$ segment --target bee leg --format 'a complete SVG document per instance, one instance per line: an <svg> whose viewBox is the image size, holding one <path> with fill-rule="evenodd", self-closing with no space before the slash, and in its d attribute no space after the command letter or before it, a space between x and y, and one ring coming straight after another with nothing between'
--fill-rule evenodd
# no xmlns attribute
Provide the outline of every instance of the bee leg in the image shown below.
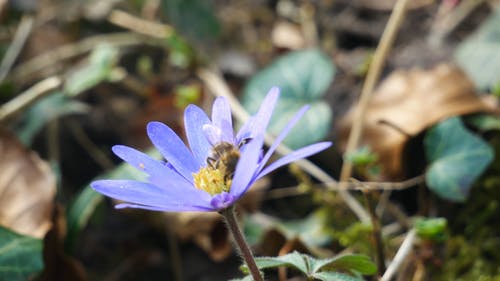
<svg viewBox="0 0 500 281"><path fill-rule="evenodd" d="M213 169L216 169L217 167L217 160L215 159L216 158L208 157L206 161L207 161L208 166Z"/></svg>

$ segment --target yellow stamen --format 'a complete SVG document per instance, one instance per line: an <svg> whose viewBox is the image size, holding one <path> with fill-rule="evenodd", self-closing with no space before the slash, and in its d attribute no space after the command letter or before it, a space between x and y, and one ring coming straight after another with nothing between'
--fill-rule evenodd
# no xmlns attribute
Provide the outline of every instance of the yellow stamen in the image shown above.
<svg viewBox="0 0 500 281"><path fill-rule="evenodd" d="M207 192L212 196L223 192L228 192L230 188L231 184L231 179L224 180L225 176L219 169L215 169L208 167L203 167L197 173L193 173L194 184L196 188L203 190Z"/></svg>

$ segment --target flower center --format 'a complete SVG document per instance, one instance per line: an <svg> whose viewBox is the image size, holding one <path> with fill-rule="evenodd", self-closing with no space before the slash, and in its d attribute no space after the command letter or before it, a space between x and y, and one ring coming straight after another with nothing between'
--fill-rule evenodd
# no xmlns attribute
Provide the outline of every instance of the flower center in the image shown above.
<svg viewBox="0 0 500 281"><path fill-rule="evenodd" d="M228 192L230 188L231 180L232 179L226 180L224 174L218 169L213 169L210 167L202 167L198 172L193 174L194 184L196 188L203 190L207 192L212 196L223 192Z"/></svg>
<svg viewBox="0 0 500 281"><path fill-rule="evenodd" d="M206 191L211 195L219 194L223 192L229 192L236 167L240 154L239 149L232 144L227 142L222 142L212 147L211 156L207 158L207 166L200 169L197 173L193 173L194 184L196 188Z"/></svg>

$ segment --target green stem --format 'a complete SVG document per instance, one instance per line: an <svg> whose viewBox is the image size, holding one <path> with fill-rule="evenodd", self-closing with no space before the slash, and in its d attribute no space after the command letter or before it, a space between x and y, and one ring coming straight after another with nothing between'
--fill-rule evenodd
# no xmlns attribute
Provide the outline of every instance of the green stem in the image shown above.
<svg viewBox="0 0 500 281"><path fill-rule="evenodd" d="M236 243L238 245L240 252L244 259L249 269L254 281L263 281L263 279L258 268L256 264L252 253L239 227L236 217L235 213L234 206L232 206L220 212L223 217L224 217Z"/></svg>

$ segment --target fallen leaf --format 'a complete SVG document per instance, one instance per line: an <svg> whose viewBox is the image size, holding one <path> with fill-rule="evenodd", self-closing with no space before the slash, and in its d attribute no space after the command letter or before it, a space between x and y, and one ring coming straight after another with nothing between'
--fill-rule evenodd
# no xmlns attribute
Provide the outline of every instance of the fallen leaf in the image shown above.
<svg viewBox="0 0 500 281"><path fill-rule="evenodd" d="M389 11L393 9L397 1L398 0L380 0L376 1L368 0L356 0L358 1L353 1L355 5L369 9L384 11ZM409 1L406 8L410 10L422 8L429 5L433 4L435 2L432 0L412 0L414 1Z"/></svg>
<svg viewBox="0 0 500 281"><path fill-rule="evenodd" d="M396 180L405 178L405 158L404 151L410 139L418 135L426 129L442 120L455 116L480 112L498 112L497 108L482 100L475 92L474 85L464 72L455 66L447 64L441 64L429 70L415 69L396 71L383 81L374 94L367 108L361 145L366 145L379 155L379 160L382 165L381 180ZM344 150L357 107L353 107L339 123L339 146Z"/></svg>
<svg viewBox="0 0 500 281"><path fill-rule="evenodd" d="M280 21L275 24L272 31L271 38L273 43L276 47L285 49L296 50L304 48L306 44L304 36L301 31L299 26L295 24L284 21Z"/></svg>
<svg viewBox="0 0 500 281"><path fill-rule="evenodd" d="M49 166L46 162L39 158L37 154L27 149L12 135L4 130L0 130L0 174L0 225L7 227L21 234L42 238L49 229L51 225L51 217L56 189L56 180Z"/></svg>

